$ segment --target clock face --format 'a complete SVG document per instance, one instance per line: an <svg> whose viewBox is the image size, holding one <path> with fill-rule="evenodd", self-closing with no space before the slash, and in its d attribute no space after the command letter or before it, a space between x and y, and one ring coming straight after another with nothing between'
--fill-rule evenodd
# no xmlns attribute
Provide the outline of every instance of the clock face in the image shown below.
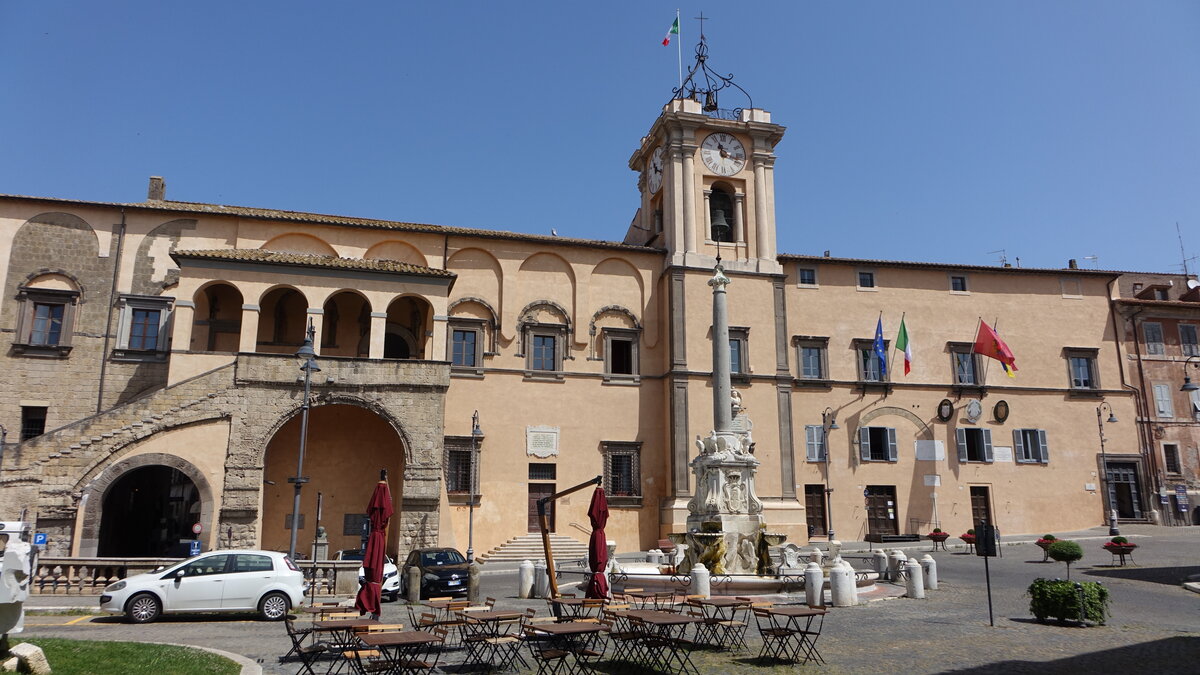
<svg viewBox="0 0 1200 675"><path fill-rule="evenodd" d="M648 165L648 176L647 180L648 188L651 193L657 193L661 186L663 175L663 148L660 146L654 150Z"/></svg>
<svg viewBox="0 0 1200 675"><path fill-rule="evenodd" d="M722 176L731 176L741 171L746 163L746 156L744 146L736 137L726 133L720 132L709 135L701 144L701 155L704 163L712 172Z"/></svg>

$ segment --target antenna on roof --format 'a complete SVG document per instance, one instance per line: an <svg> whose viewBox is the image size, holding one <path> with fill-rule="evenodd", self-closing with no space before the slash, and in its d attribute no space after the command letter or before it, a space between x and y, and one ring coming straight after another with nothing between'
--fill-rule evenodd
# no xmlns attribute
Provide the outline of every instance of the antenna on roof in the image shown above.
<svg viewBox="0 0 1200 675"><path fill-rule="evenodd" d="M1000 266L1006 266L1007 264L1006 249L999 249L994 251L989 251L988 254L1000 254L999 261Z"/></svg>
<svg viewBox="0 0 1200 675"><path fill-rule="evenodd" d="M1189 276L1188 262L1197 260L1200 256L1187 257L1182 236L1180 227L1178 222L1176 222L1177 235L1179 242L1182 264L1182 272L1185 277Z"/></svg>
<svg viewBox="0 0 1200 675"><path fill-rule="evenodd" d="M1083 260L1088 260L1092 262L1094 268L1098 267L1098 263L1099 257L1096 255L1092 255L1088 256L1084 256Z"/></svg>

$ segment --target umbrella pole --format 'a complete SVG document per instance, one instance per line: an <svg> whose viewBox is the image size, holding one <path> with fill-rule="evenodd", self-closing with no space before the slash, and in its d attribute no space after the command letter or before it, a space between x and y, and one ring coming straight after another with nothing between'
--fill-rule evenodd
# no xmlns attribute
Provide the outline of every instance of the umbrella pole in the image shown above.
<svg viewBox="0 0 1200 675"><path fill-rule="evenodd" d="M596 476L595 478L557 493L539 499L537 503L538 509L539 525L541 532L551 595L551 599L559 597L551 545L549 535L547 508L548 503L592 485L599 485L602 481L602 476Z"/></svg>

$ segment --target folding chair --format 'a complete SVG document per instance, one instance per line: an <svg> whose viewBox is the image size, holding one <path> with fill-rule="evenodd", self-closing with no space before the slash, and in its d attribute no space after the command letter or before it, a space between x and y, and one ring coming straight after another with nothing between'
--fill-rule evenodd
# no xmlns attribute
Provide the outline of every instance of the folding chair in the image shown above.
<svg viewBox="0 0 1200 675"><path fill-rule="evenodd" d="M491 669L503 671L515 670L515 662L520 661L523 667L529 667L520 655L520 647L522 642L519 636L524 624L523 617L512 619L506 619L499 621L494 624L492 633L483 640L482 649L482 660L488 664Z"/></svg>
<svg viewBox="0 0 1200 675"><path fill-rule="evenodd" d="M785 627L779 626L766 608L762 607L752 607L758 629L763 642L758 658L760 660L774 659L779 660L788 660L790 652L789 647L793 637L793 632Z"/></svg>
<svg viewBox="0 0 1200 675"><path fill-rule="evenodd" d="M705 619L706 624L711 626L718 648L740 651L749 650L745 640L745 634L748 628L748 619L747 615L750 610L750 603L729 608L729 618L725 619L714 617L709 617Z"/></svg>
<svg viewBox="0 0 1200 675"><path fill-rule="evenodd" d="M525 627L526 642L529 646L531 654L538 665L537 675L555 675L565 667L569 670L570 665L567 659L569 652L549 646L544 635L539 635L532 626Z"/></svg>
<svg viewBox="0 0 1200 675"><path fill-rule="evenodd" d="M294 656L301 661L301 672L310 675L315 675L311 665L328 651L328 646L321 641L307 646L302 643L312 634L312 629L297 629L292 619L284 618L285 627L292 644L291 649L283 656L278 659L282 662Z"/></svg>
<svg viewBox="0 0 1200 675"><path fill-rule="evenodd" d="M796 631L799 641L796 652L797 657L800 651L804 651L804 663L812 660L822 665L826 664L816 648L816 642L821 634L825 615L821 614L814 617L810 617L805 627ZM813 609L825 609L821 606L814 606ZM816 625L814 630L813 624L815 620Z"/></svg>
<svg viewBox="0 0 1200 675"><path fill-rule="evenodd" d="M444 651L445 642L448 636L447 628L436 626L430 631L437 637L437 641L429 643L417 651L413 657L400 663L400 672L405 673L431 672L437 669L437 665L442 651Z"/></svg>

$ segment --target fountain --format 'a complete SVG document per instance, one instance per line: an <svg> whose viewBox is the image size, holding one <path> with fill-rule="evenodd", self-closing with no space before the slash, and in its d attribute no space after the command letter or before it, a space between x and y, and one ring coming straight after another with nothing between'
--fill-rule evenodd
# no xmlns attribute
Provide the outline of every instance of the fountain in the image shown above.
<svg viewBox="0 0 1200 675"><path fill-rule="evenodd" d="M714 594L775 593L799 590L803 583L803 570L794 575L795 560L784 559L784 564L773 569L771 550L783 544L787 535L768 532L754 484L759 461L753 456L752 422L738 392L731 387L729 331L725 288L730 284L718 257L713 276L707 283L713 288L713 400L714 428L706 437L696 437L697 455L689 464L694 476L695 494L688 503L687 531L667 535L676 546L675 559L661 568L652 564L626 564L618 566L614 583L657 590L687 591L687 575L699 564L711 573L711 587ZM826 586L829 582L829 569L842 561L836 557L823 569ZM795 558L796 547L790 546L789 557Z"/></svg>

